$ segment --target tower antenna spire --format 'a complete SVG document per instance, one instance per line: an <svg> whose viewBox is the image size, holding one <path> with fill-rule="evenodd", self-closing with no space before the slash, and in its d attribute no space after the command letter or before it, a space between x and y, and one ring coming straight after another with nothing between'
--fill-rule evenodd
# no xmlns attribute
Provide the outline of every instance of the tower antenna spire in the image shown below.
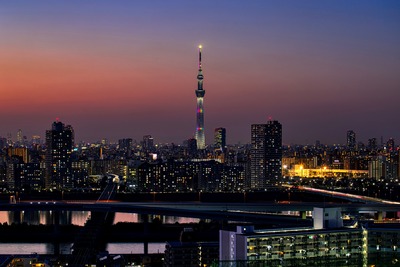
<svg viewBox="0 0 400 267"><path fill-rule="evenodd" d="M203 68L202 67L201 62L202 46L202 45L200 45L198 46L199 50L199 69Z"/></svg>
<svg viewBox="0 0 400 267"><path fill-rule="evenodd" d="M197 141L197 148L200 149L205 149L205 145L204 124L204 108L203 103L204 99L205 91L203 88L203 77L201 61L202 48L202 44L198 46L199 50L199 61L198 65L199 69L198 68L197 82L198 84L197 89L195 92L197 100L197 107L196 118L197 116L196 125L196 130L195 137Z"/></svg>

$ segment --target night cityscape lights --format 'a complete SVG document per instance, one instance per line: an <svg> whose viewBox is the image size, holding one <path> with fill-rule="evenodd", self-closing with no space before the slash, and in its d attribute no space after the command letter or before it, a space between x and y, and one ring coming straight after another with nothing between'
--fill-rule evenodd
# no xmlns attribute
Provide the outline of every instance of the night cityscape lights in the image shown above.
<svg viewBox="0 0 400 267"><path fill-rule="evenodd" d="M333 266L362 267L400 266L400 125L398 121L398 100L400 96L400 1L352 0L340 1L298 0L278 1L39 1L0 1L0 267L74 267L91 266L114 267L140 266L163 267L265 267ZM208 90L206 104L203 69L205 64Z"/></svg>

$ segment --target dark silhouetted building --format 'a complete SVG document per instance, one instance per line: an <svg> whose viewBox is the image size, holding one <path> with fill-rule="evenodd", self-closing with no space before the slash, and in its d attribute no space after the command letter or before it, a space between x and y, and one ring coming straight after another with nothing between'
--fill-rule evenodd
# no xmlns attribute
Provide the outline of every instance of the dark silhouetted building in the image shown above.
<svg viewBox="0 0 400 267"><path fill-rule="evenodd" d="M348 131L347 132L347 146L350 150L354 150L356 147L356 135L354 131L350 130Z"/></svg>
<svg viewBox="0 0 400 267"><path fill-rule="evenodd" d="M377 149L377 138L370 138L372 139L368 139L368 146L367 148L371 151L376 151Z"/></svg>
<svg viewBox="0 0 400 267"><path fill-rule="evenodd" d="M145 151L152 151L154 148L154 140L152 136L150 135L146 135L144 136L143 137L142 146Z"/></svg>
<svg viewBox="0 0 400 267"><path fill-rule="evenodd" d="M279 180L282 176L282 125L277 121L270 120L265 124L253 124L251 127L251 174L250 187L253 189L265 189L271 180Z"/></svg>
<svg viewBox="0 0 400 267"><path fill-rule="evenodd" d="M166 243L165 255L163 263L163 267L177 267L200 266L215 266L212 264L218 260L219 246L218 242L184 242L178 241L172 242L170 241Z"/></svg>
<svg viewBox="0 0 400 267"><path fill-rule="evenodd" d="M63 124L62 122L57 121L52 123L52 129L46 131L46 167L45 188L55 188L59 189L66 188L72 188L73 184L71 172L71 156L74 143L74 132L72 126Z"/></svg>
<svg viewBox="0 0 400 267"><path fill-rule="evenodd" d="M133 142L131 138L127 138L125 139L119 139L118 143L119 147L119 151L122 153L125 158L129 158L131 157L132 149L132 142Z"/></svg>
<svg viewBox="0 0 400 267"><path fill-rule="evenodd" d="M187 156L191 158L192 158L196 157L197 153L197 140L195 138L191 138L187 140Z"/></svg>

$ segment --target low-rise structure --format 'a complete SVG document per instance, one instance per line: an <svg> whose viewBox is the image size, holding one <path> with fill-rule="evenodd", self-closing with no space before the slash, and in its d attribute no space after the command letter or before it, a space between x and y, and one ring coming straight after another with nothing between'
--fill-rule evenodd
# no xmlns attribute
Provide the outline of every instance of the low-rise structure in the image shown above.
<svg viewBox="0 0 400 267"><path fill-rule="evenodd" d="M163 265L165 267L190 267L209 266L218 260L218 242L186 242L177 241L173 242L167 242L166 247Z"/></svg>
<svg viewBox="0 0 400 267"><path fill-rule="evenodd" d="M314 227L308 228L298 228L255 230L253 226L238 226L236 231L220 231L219 250L219 267L232 266L246 266L251 263L251 266L351 266L357 267L362 266L396 266L400 264L400 224L368 223L363 226L355 224L344 228L340 208L313 208Z"/></svg>

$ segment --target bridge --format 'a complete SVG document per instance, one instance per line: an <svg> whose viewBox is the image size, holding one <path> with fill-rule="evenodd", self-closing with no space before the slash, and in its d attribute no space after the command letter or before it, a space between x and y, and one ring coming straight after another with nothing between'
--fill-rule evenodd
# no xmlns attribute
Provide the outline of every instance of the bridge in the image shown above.
<svg viewBox="0 0 400 267"><path fill-rule="evenodd" d="M265 219L271 219L271 213L277 213L283 211L296 211L303 212L312 211L314 207L340 207L343 213L370 212L396 212L400 211L400 204L394 203L359 203L361 202L353 203L309 202L289 202L241 203L210 203L188 202L142 202L138 203L118 202L102 202L98 201L92 202L41 202L21 202L14 204L0 204L0 210L17 211L31 210L74 211L111 212L133 213L188 217L210 219L219 219L237 221L265 221ZM282 218L277 218L277 220L282 220Z"/></svg>
<svg viewBox="0 0 400 267"><path fill-rule="evenodd" d="M309 187L303 186L299 186L294 189L306 191L310 193L318 194L324 196L333 197L353 202L359 202L371 204L379 203L384 204L389 204L400 205L400 202L391 201L378 198L347 193L336 191L327 190ZM284 187L293 188L293 187L294 186L285 184Z"/></svg>
<svg viewBox="0 0 400 267"><path fill-rule="evenodd" d="M185 217L203 218L207 219L212 218L219 219L223 218L231 220L256 220L259 216L263 221L262 215L270 213L276 213L282 211L299 211L301 212L312 211L314 207L341 207L343 212L379 212L388 211L395 212L400 211L400 202L391 201L359 195L301 186L297 187L290 185L283 185L292 190L304 191L308 193L327 197L346 200L351 203L313 202L298 202L288 201L276 202L228 203L192 202L120 202L112 201L115 193L115 183L110 183L105 189L97 201L28 201L11 204L0 203L0 210L21 211L26 210L81 211L104 212L116 212L165 215Z"/></svg>

